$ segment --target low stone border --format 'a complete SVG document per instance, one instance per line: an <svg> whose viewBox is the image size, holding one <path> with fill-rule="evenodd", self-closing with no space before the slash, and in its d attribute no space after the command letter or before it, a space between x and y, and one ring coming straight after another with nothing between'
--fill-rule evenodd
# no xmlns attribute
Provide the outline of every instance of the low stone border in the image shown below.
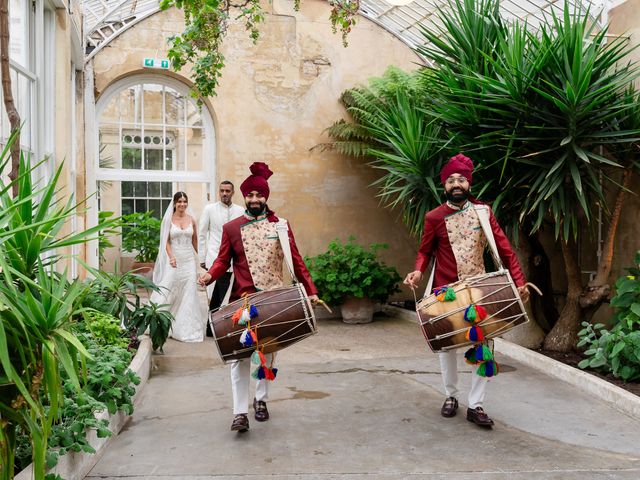
<svg viewBox="0 0 640 480"><path fill-rule="evenodd" d="M559 379L581 390L586 393L611 404L620 411L636 418L640 419L640 397L595 376L555 360L537 352L499 338L495 338L495 350L533 368L539 370L548 375Z"/></svg>
<svg viewBox="0 0 640 480"><path fill-rule="evenodd" d="M592 396L609 403L621 412L640 419L640 397L595 376L578 369L557 361L542 354L501 338L495 338L495 350L528 366L565 382ZM419 322L415 312L386 304L382 309L387 315L415 323Z"/></svg>
<svg viewBox="0 0 640 480"><path fill-rule="evenodd" d="M59 457L57 466L48 473L55 473L67 480L83 480L100 459L112 439L121 431L129 416L120 411L112 416L106 410L96 415L97 419L109 419L109 428L113 433L111 437L105 438L98 438L95 430L88 431L87 440L97 453L92 454L81 452L71 452ZM129 367L133 371L140 377L140 384L136 386L136 392L133 397L134 404L149 378L151 370L152 347L150 337L143 336L138 350ZM15 476L15 480L29 480L33 478L33 474L31 464Z"/></svg>

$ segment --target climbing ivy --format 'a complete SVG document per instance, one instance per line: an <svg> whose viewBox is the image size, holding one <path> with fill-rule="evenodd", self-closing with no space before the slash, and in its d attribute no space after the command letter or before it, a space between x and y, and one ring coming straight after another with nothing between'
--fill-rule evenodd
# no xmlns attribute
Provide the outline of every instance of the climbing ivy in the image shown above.
<svg viewBox="0 0 640 480"><path fill-rule="evenodd" d="M254 43L258 40L260 34L258 26L266 17L259 0L246 0L235 3L230 0L161 0L160 9L165 10L171 7L182 9L185 17L185 29L181 34L170 37L168 56L175 70L180 71L188 62L193 65L193 86L191 94L200 104L205 97L215 95L226 60L221 52L222 42L227 32L227 26L230 16L234 15L234 20L241 20ZM343 45L347 47L347 36L356 22L356 17L361 0L328 0L332 8L330 17L333 33L341 32ZM299 11L300 0L294 0L294 10Z"/></svg>

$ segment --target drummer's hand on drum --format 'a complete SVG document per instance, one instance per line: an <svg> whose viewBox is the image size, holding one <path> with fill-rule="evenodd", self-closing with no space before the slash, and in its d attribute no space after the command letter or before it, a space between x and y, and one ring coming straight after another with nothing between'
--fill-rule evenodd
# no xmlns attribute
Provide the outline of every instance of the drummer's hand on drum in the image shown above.
<svg viewBox="0 0 640 480"><path fill-rule="evenodd" d="M411 289L415 289L420 281L422 277L422 272L419 270L415 270L417 271L410 272L405 278L403 283L409 286Z"/></svg>
<svg viewBox="0 0 640 480"><path fill-rule="evenodd" d="M200 275L198 279L198 284L199 284L204 287L205 286L209 283L212 277L211 276L209 273L204 273Z"/></svg>
<svg viewBox="0 0 640 480"><path fill-rule="evenodd" d="M527 285L523 285L523 286L517 288L519 294L523 303L527 303L529 300L530 295L529 290Z"/></svg>

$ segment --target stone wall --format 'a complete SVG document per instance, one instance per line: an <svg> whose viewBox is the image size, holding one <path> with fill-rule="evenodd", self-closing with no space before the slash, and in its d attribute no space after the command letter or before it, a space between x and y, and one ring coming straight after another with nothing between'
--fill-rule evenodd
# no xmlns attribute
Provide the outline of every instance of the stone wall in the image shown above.
<svg viewBox="0 0 640 480"><path fill-rule="evenodd" d="M383 254L386 260L396 266L402 274L412 268L418 240L409 235L395 213L381 207L374 189L368 186L377 178L375 172L362 161L312 148L329 140L323 131L335 121L347 115L337 100L345 89L367 82L368 78L381 75L390 64L409 70L415 68L419 59L407 46L375 24L362 18L350 35L348 48L343 48L340 35L333 35L328 20L330 8L325 1L305 0L299 13L292 11L292 3L275 0L268 10L259 41L254 46L240 25L231 23L225 43L226 65L217 95L206 102L216 125L216 157L207 160L215 163L215 183L228 179L239 185L248 173L248 166L255 161L265 161L272 169L270 207L291 222L301 251L310 256L323 251L330 240L355 235L361 243L388 242L391 248ZM97 98L114 81L129 75L141 73L142 58L147 57L166 57L166 39L184 27L182 13L174 9L150 16L121 35L96 55L93 61ZM189 71L177 73L163 72L189 84ZM201 211L205 198L191 198L195 212ZM243 203L239 191L234 200Z"/></svg>

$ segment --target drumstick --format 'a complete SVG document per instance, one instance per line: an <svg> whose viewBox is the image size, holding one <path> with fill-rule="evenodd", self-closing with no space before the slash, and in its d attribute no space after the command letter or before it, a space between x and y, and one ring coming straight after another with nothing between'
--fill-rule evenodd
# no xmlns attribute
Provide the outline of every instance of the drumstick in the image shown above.
<svg viewBox="0 0 640 480"><path fill-rule="evenodd" d="M541 296L543 296L543 294L539 288L534 284L529 282L528 281L525 285L525 286L530 287L535 291Z"/></svg>
<svg viewBox="0 0 640 480"><path fill-rule="evenodd" d="M333 314L333 312L327 304L322 300L318 298L319 299L316 299L315 303L318 304L322 305L330 314Z"/></svg>

